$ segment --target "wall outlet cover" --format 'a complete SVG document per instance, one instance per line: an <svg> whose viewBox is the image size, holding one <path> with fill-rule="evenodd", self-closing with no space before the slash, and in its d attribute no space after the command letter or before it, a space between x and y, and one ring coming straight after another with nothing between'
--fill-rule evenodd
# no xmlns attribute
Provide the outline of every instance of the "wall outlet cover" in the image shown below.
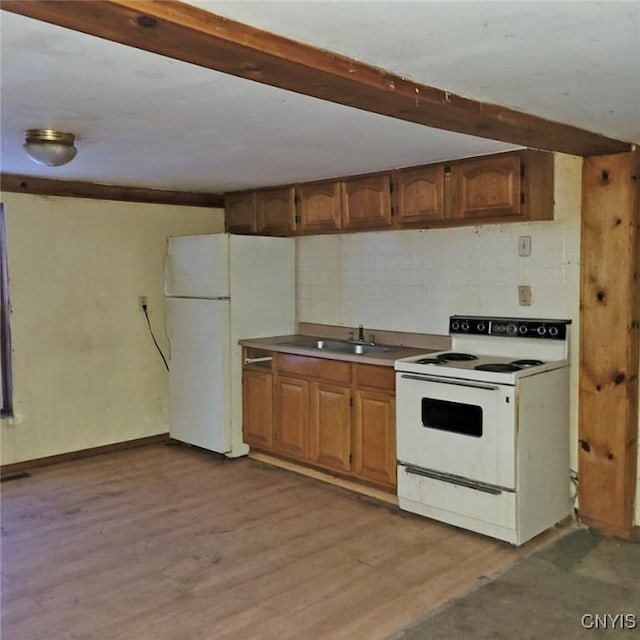
<svg viewBox="0 0 640 640"><path fill-rule="evenodd" d="M518 294L519 306L531 306L532 302L532 291L530 285L518 285Z"/></svg>

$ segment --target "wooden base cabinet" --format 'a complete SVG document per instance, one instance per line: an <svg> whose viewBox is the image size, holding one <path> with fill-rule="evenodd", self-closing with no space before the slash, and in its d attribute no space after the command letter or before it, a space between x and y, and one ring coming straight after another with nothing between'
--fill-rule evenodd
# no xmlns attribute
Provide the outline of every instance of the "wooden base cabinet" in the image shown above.
<svg viewBox="0 0 640 640"><path fill-rule="evenodd" d="M262 431L266 423L259 421L258 405L266 408L268 395L263 386L269 382L245 369L245 395L257 394L259 399L255 404L249 396L245 398L246 415L245 441L262 451L336 473L344 477L356 479L389 490L396 489L395 429L395 383L393 367L370 365L274 352L272 371L273 391L273 421L271 442Z"/></svg>
<svg viewBox="0 0 640 640"><path fill-rule="evenodd" d="M270 372L250 370L244 370L243 375L243 441L251 446L269 449L273 448L273 379Z"/></svg>
<svg viewBox="0 0 640 640"><path fill-rule="evenodd" d="M274 447L275 451L291 457L307 460L308 454L309 428L309 391L310 383L306 380L292 377L278 376L275 386L275 404Z"/></svg>
<svg viewBox="0 0 640 640"><path fill-rule="evenodd" d="M343 472L350 472L351 464L351 388L342 386L314 382L311 386L310 407L310 453L309 460L317 465Z"/></svg>

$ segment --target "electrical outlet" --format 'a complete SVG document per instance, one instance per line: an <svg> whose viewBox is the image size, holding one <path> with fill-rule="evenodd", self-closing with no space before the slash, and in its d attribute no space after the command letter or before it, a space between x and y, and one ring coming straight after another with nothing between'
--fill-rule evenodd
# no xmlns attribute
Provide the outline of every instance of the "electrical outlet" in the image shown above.
<svg viewBox="0 0 640 640"><path fill-rule="evenodd" d="M531 306L532 302L532 291L530 285L518 285L518 292L519 306Z"/></svg>
<svg viewBox="0 0 640 640"><path fill-rule="evenodd" d="M527 257L531 255L532 244L532 240L531 236L520 236L518 239L518 255L521 257Z"/></svg>
<svg viewBox="0 0 640 640"><path fill-rule="evenodd" d="M138 299L138 305L140 310L143 311L148 307L147 301L147 297L145 296L139 296Z"/></svg>

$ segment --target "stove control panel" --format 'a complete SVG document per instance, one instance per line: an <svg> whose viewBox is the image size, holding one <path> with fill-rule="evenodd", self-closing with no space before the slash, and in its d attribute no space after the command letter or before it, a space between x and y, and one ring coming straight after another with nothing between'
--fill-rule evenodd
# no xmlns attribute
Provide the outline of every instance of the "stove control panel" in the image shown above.
<svg viewBox="0 0 640 640"><path fill-rule="evenodd" d="M566 327L572 320L561 320L518 318L509 318L474 316L463 316L455 315L450 317L449 326L449 334L489 335L498 337L521 338L534 338L556 340L565 340L567 333Z"/></svg>

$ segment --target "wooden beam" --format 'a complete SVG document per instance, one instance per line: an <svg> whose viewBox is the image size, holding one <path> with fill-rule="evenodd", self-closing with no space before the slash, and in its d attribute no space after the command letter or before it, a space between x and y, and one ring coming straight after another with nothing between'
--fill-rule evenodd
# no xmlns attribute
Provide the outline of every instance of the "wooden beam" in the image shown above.
<svg viewBox="0 0 640 640"><path fill-rule="evenodd" d="M78 181L59 180L14 174L2 173L0 177L0 190L7 192L27 193L37 195L45 195L134 202L213 208L225 206L223 194L174 191L115 185L110 185Z"/></svg>
<svg viewBox="0 0 640 640"><path fill-rule="evenodd" d="M218 71L340 104L423 125L519 145L583 156L607 154L630 151L629 144L577 128L500 106L476 101L416 82L343 56L307 45L242 24L178 1L130 0L94 0L90 2L78 2L74 0L2 0L1 7L5 10Z"/></svg>
<svg viewBox="0 0 640 640"><path fill-rule="evenodd" d="M584 161L581 248L581 308L580 331L579 422L579 494L581 519L607 534L631 538L639 533L633 526L638 438L638 401L640 265L640 154L636 151L631 153L589 158Z"/></svg>

